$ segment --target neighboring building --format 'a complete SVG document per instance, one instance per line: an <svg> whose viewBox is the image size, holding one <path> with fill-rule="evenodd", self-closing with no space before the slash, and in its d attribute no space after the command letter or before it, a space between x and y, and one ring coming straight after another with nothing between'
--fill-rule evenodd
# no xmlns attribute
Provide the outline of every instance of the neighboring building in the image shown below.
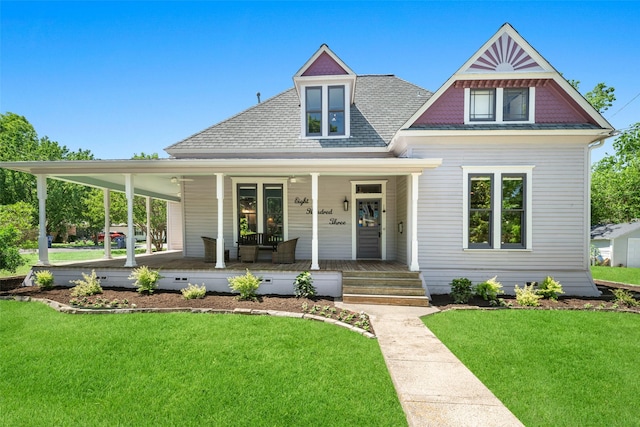
<svg viewBox="0 0 640 427"><path fill-rule="evenodd" d="M591 243L598 249L603 260L610 259L610 266L619 266L640 268L640 221L630 222L632 223L610 224L603 224L591 227Z"/></svg>
<svg viewBox="0 0 640 427"><path fill-rule="evenodd" d="M589 198L590 152L612 134L613 127L507 23L434 93L391 75L357 75L325 44L293 76L294 87L167 148L171 159L117 161L0 163L2 167L126 192L161 198L181 204L179 224L169 222L169 241L187 257L204 257L203 236L217 237L217 255L228 249L235 258L241 230L255 232L283 240L298 238L295 258L311 260L311 270L320 270L319 260L396 260L421 273L425 287L430 293L447 293L451 279L465 276L478 283L496 275L507 289L551 275L561 282L568 294L598 295L589 270ZM179 231L180 245L171 237L171 230ZM218 256L216 268L225 268L223 257ZM136 265L132 254L126 264Z"/></svg>

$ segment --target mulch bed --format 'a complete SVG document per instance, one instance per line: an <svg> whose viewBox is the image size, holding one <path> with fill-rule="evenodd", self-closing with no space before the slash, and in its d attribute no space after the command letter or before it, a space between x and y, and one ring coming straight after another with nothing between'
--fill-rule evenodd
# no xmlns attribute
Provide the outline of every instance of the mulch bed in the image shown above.
<svg viewBox="0 0 640 427"><path fill-rule="evenodd" d="M538 309L615 309L613 302L615 299L612 290L616 288L621 288L629 290L633 293L636 299L640 299L640 287L598 281L597 286L603 295L596 297L584 297L560 296L557 302L546 299L541 299ZM489 302L477 297L472 298L467 304L454 304L453 300L449 294L439 294L437 295L432 295L431 305L441 310L467 308L491 308ZM516 301L515 296L501 295L507 304L514 308L525 308L519 306ZM636 312L640 313L640 307L631 307L621 306L616 309Z"/></svg>

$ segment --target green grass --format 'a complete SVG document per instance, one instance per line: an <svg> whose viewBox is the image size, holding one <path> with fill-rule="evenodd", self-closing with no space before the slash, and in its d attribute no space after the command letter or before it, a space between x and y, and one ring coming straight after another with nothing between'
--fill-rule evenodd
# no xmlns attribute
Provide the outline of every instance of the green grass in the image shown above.
<svg viewBox="0 0 640 427"><path fill-rule="evenodd" d="M348 330L324 323L296 319L252 316L175 313L168 314L72 315L59 313L42 304L0 300L0 409L2 425L104 425L181 425L287 426L292 425L406 425L405 418L377 343Z"/></svg>
<svg viewBox="0 0 640 427"><path fill-rule="evenodd" d="M591 269L592 275L594 279L616 282L640 286L640 268L613 267L601 266L592 266Z"/></svg>
<svg viewBox="0 0 640 427"><path fill-rule="evenodd" d="M640 315L627 313L575 311L531 310L498 310L492 311L460 310L446 312L423 318L424 322L481 381L527 426L625 426L638 425L639 416L637 399L640 394L640 383L638 379L640 327Z"/></svg>
<svg viewBox="0 0 640 427"><path fill-rule="evenodd" d="M49 252L48 254L50 263L53 264L78 261L85 261L104 258L104 249L101 247L96 249L79 249L71 251L59 252ZM0 270L0 277L23 276L27 274L33 265L35 265L38 261L38 252L34 253L21 254L25 261L25 265L18 268L16 272L9 272L5 270ZM126 249L112 249L111 252L112 256L122 256L126 255ZM144 253L146 249L141 248L136 249L136 253Z"/></svg>

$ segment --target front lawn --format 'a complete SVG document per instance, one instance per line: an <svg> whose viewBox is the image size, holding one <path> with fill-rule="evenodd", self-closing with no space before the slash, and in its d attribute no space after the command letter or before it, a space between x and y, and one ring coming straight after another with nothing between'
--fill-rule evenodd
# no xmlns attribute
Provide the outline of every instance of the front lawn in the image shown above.
<svg viewBox="0 0 640 427"><path fill-rule="evenodd" d="M106 315L71 315L59 313L42 304L0 300L0 411L3 425L236 425L240 426L313 425L407 425L377 342L345 329L322 323L297 319L253 316L176 313L161 314L153 313Z"/></svg>
<svg viewBox="0 0 640 427"><path fill-rule="evenodd" d="M424 322L449 349L527 426L582 426L637 425L640 418L637 404L640 388L637 371L640 364L638 345L640 338L640 315L628 313L586 311L534 310L453 310L423 318Z"/></svg>
<svg viewBox="0 0 640 427"><path fill-rule="evenodd" d="M628 284L640 286L640 268L613 267L603 266L592 266L591 269L592 275L594 279Z"/></svg>

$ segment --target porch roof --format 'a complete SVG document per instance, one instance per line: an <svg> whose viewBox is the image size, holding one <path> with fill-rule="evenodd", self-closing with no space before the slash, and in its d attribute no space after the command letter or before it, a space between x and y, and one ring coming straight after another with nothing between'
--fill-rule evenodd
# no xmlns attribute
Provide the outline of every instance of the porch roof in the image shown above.
<svg viewBox="0 0 640 427"><path fill-rule="evenodd" d="M173 201L179 201L180 186L176 185L182 176L204 176L222 173L228 176L273 176L288 177L317 173L321 175L349 175L356 176L407 175L413 173L422 173L424 169L438 167L443 161L439 158L406 158L386 157L382 158L306 158L234 159L230 158L218 159L164 159L142 160L97 160L0 162L1 168L38 175L45 175L49 178L101 188L125 192L125 174L134 174L135 194Z"/></svg>

